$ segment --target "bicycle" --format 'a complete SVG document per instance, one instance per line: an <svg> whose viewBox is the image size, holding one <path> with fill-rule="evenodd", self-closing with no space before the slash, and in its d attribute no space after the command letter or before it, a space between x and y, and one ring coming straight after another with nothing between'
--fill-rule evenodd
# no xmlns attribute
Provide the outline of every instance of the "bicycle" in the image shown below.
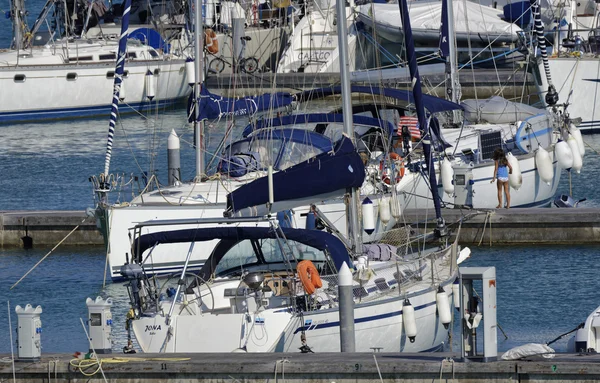
<svg viewBox="0 0 600 383"><path fill-rule="evenodd" d="M255 73L259 67L259 61L254 57L249 57L245 58L244 56L246 48L246 43L252 39L248 36L240 37L242 45L242 48L237 60L237 71L249 74ZM234 65L225 59L223 53L218 56L204 49L205 57L205 66L207 73L218 74L222 73L226 66L234 67ZM210 56L214 57L209 60Z"/></svg>

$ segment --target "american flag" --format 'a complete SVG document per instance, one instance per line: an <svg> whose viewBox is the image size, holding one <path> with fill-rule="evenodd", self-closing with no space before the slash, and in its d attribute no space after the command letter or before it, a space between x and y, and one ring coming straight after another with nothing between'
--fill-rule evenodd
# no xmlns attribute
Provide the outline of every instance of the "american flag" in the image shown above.
<svg viewBox="0 0 600 383"><path fill-rule="evenodd" d="M401 136L402 134L402 127L407 126L409 130L411 138L419 140L421 138L421 134L419 128L419 123L417 117L409 116L401 116L398 125L398 135Z"/></svg>

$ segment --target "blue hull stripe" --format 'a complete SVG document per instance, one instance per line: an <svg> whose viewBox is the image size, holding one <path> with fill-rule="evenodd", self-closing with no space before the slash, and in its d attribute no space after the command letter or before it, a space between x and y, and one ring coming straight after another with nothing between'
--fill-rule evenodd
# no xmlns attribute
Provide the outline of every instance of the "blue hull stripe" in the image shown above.
<svg viewBox="0 0 600 383"><path fill-rule="evenodd" d="M355 319L354 323L364 323L378 320L402 315L402 310L368 317L366 317ZM328 328L340 326L340 321L330 322L322 324L319 324L313 327L312 325L299 327L294 331L294 334L311 329L311 330ZM433 305L437 305L435 301L419 306L415 306L415 311L421 310Z"/></svg>
<svg viewBox="0 0 600 383"><path fill-rule="evenodd" d="M84 107L55 109L45 109L14 112L4 112L0 113L0 123L25 122L41 121L46 120L72 118L86 118L100 116L105 117L110 113L111 107L110 103L105 105ZM185 98L166 99L158 101L133 103L129 104L121 104L119 112L122 114L126 113L141 112L145 110L151 110L152 108L169 106L181 103Z"/></svg>
<svg viewBox="0 0 600 383"><path fill-rule="evenodd" d="M594 134L600 132L600 120L593 120L591 121L582 121L580 125L578 127L581 131L582 134Z"/></svg>

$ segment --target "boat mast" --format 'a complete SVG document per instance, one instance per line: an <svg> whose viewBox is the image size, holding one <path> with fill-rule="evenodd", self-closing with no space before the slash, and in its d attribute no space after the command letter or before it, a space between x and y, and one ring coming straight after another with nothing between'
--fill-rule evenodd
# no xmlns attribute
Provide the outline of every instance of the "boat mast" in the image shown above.
<svg viewBox="0 0 600 383"><path fill-rule="evenodd" d="M23 0L11 0L11 12L10 16L12 20L13 24L13 41L12 48L16 50L22 50L24 47L22 30L26 29L26 23L25 14L26 14Z"/></svg>
<svg viewBox="0 0 600 383"><path fill-rule="evenodd" d="M195 40L194 51L196 63L195 68L195 73L196 83L193 90L195 106L194 111L195 115L194 122L194 128L196 163L196 182L201 182L205 170L203 149L204 135L204 121L199 121L199 108L201 93L201 89L204 78L203 58L202 54L203 50L203 24L201 4L202 0L196 0L195 5Z"/></svg>
<svg viewBox="0 0 600 383"><path fill-rule="evenodd" d="M436 176L431 153L431 136L428 122L425 115L425 111L422 98L422 92L420 78L417 64L411 25L410 23L407 0L400 0L399 2L401 21L404 32L405 45L407 53L407 57L411 78L412 91L420 129L424 132L423 136L422 143L430 185L436 216L436 235L443 236L447 234L447 229L441 214L441 208Z"/></svg>
<svg viewBox="0 0 600 383"><path fill-rule="evenodd" d="M114 78L113 93L111 110L109 122L109 127L105 160L105 166L103 176L101 174L101 182L105 182L108 178L109 171L112 152L112 148L116 121L117 120L119 105L119 96L123 79L128 33L128 29L131 6L131 0L125 0L123 16L121 22L121 32L118 49Z"/></svg>
<svg viewBox="0 0 600 383"><path fill-rule="evenodd" d="M341 81L342 107L344 131L352 141L356 148L356 140L354 134L350 86L349 65L347 35L347 30L345 0L336 0L337 27ZM352 188L349 212L348 236L350 241L353 253L358 255L362 254L362 241L361 230L358 218L359 196L359 192L358 188Z"/></svg>
<svg viewBox="0 0 600 383"><path fill-rule="evenodd" d="M462 96L457 66L456 43L454 27L453 0L442 0L442 14L440 36L440 55L447 58L446 63L446 91L447 99L455 103L459 103Z"/></svg>

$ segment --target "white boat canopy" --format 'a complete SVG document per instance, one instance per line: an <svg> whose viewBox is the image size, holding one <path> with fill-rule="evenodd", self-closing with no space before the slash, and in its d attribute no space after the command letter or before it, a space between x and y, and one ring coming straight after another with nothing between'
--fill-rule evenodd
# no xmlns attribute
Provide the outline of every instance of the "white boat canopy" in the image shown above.
<svg viewBox="0 0 600 383"><path fill-rule="evenodd" d="M491 42L497 38L496 43L516 41L518 32L523 30L516 25L500 19L503 15L502 10L480 5L469 1L457 1L452 3L454 8L454 28L458 40L466 40L469 33L472 39L484 39L485 43ZM358 6L358 18L367 26L374 29L389 41L402 42L402 27L398 4L386 3L387 4L373 3ZM434 40L439 39L439 30L441 22L442 1L414 1L409 3L410 19L414 37L417 41L425 39Z"/></svg>

